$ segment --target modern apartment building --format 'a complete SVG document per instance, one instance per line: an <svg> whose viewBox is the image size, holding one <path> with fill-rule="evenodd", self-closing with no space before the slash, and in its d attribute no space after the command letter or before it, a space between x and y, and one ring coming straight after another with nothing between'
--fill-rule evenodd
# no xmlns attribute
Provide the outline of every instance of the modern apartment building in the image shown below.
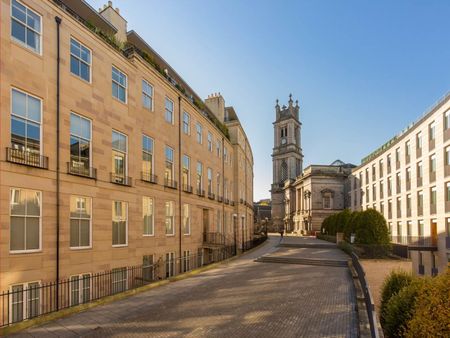
<svg viewBox="0 0 450 338"><path fill-rule="evenodd" d="M418 121L374 152L362 160L362 164L353 170L350 178L351 188L350 194L352 210L362 210L372 208L379 210L387 220L393 243L406 246L412 260L414 272L418 274L434 275L447 271L450 255L450 93L442 99Z"/></svg>
<svg viewBox="0 0 450 338"><path fill-rule="evenodd" d="M13 290L73 276L84 276L101 271L151 263L159 260L208 251L215 243L210 243L208 233L219 234L226 242L240 247L253 236L253 160L251 146L234 109L226 106L221 94L210 95L204 102L163 58L156 53L135 31L127 31L127 22L110 3L97 12L86 1L52 0L0 0L1 25L0 138L0 290Z"/></svg>

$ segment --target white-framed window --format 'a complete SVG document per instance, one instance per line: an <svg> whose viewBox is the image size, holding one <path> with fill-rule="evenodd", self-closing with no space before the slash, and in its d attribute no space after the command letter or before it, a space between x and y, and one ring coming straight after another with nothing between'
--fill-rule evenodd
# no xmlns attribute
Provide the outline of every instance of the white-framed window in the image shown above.
<svg viewBox="0 0 450 338"><path fill-rule="evenodd" d="M172 180L173 180L174 173L173 175L174 169L174 151L171 147L167 146L165 148L165 174L164 176L166 181L168 182Z"/></svg>
<svg viewBox="0 0 450 338"><path fill-rule="evenodd" d="M208 151L212 152L213 148L212 143L212 134L209 132L208 131L207 138L207 147Z"/></svg>
<svg viewBox="0 0 450 338"><path fill-rule="evenodd" d="M154 255L152 254L150 255L145 255L143 256L142 273L143 278L145 282L155 280L155 275L154 270L155 272L154 259Z"/></svg>
<svg viewBox="0 0 450 338"><path fill-rule="evenodd" d="M183 253L183 272L186 272L191 270L191 254L190 250L184 250Z"/></svg>
<svg viewBox="0 0 450 338"><path fill-rule="evenodd" d="M127 269L126 267L121 267L123 268L118 268L112 269L112 273L111 278L112 287L111 289L113 294L122 292L127 290L128 286Z"/></svg>
<svg viewBox="0 0 450 338"><path fill-rule="evenodd" d="M41 192L39 191L17 188L11 188L10 209L10 252L35 252L41 250L42 235L41 231L41 211L42 203Z"/></svg>
<svg viewBox="0 0 450 338"><path fill-rule="evenodd" d="M416 139L416 148L418 149L422 149L422 134L420 131L418 134L417 132Z"/></svg>
<svg viewBox="0 0 450 338"><path fill-rule="evenodd" d="M174 124L174 105L173 101L166 97L165 100L165 121L169 123Z"/></svg>
<svg viewBox="0 0 450 338"><path fill-rule="evenodd" d="M224 147L224 162L227 163L228 161L228 152L227 147Z"/></svg>
<svg viewBox="0 0 450 338"><path fill-rule="evenodd" d="M409 157L411 154L410 140L409 142L408 140L405 144L405 156Z"/></svg>
<svg viewBox="0 0 450 338"><path fill-rule="evenodd" d="M42 18L40 14L26 6L23 3L16 0L11 0L11 33L12 39L25 46L36 53L41 54L41 50Z"/></svg>
<svg viewBox="0 0 450 338"><path fill-rule="evenodd" d="M436 205L437 199L437 193L436 186L430 188L430 205Z"/></svg>
<svg viewBox="0 0 450 338"><path fill-rule="evenodd" d="M213 193L212 178L212 170L211 168L207 168L207 173L208 187L207 185L208 189L208 193L212 194Z"/></svg>
<svg viewBox="0 0 450 338"><path fill-rule="evenodd" d="M200 144L202 144L202 126L201 124L197 122L196 125L197 142Z"/></svg>
<svg viewBox="0 0 450 338"><path fill-rule="evenodd" d="M222 233L222 215L220 210L217 210L217 220L216 225L217 231L218 233Z"/></svg>
<svg viewBox="0 0 450 338"><path fill-rule="evenodd" d="M172 277L174 275L175 271L175 253L173 252L168 252L170 253L166 253L165 258L166 274L166 278Z"/></svg>
<svg viewBox="0 0 450 338"><path fill-rule="evenodd" d="M422 162L418 162L417 165L417 177L419 178L423 178L423 167Z"/></svg>
<svg viewBox="0 0 450 338"><path fill-rule="evenodd" d="M117 68L113 66L112 67L112 96L120 101L124 103L127 103L127 75Z"/></svg>
<svg viewBox="0 0 450 338"><path fill-rule="evenodd" d="M218 157L222 156L221 155L221 150L222 144L220 140L216 140L216 152Z"/></svg>
<svg viewBox="0 0 450 338"><path fill-rule="evenodd" d="M171 236L175 235L174 218L174 202L170 201L166 201L165 204L165 231L166 235L170 235Z"/></svg>
<svg viewBox="0 0 450 338"><path fill-rule="evenodd" d="M71 112L70 119L70 171L87 176L91 176L91 169L90 171L91 163L91 120Z"/></svg>
<svg viewBox="0 0 450 338"><path fill-rule="evenodd" d="M74 275L70 277L70 305L73 306L80 304L87 303L91 300L91 273L84 273L86 274Z"/></svg>
<svg viewBox="0 0 450 338"><path fill-rule="evenodd" d="M444 130L446 130L450 128L450 110L449 110L444 113Z"/></svg>
<svg viewBox="0 0 450 338"><path fill-rule="evenodd" d="M190 223L191 219L190 214L190 205L188 204L183 204L183 231L184 235L190 235Z"/></svg>
<svg viewBox="0 0 450 338"><path fill-rule="evenodd" d="M183 159L182 178L182 183L185 189L186 189L189 184L190 186L190 157L186 155L183 155Z"/></svg>
<svg viewBox="0 0 450 338"><path fill-rule="evenodd" d="M424 235L424 221L422 220L418 220L418 235L419 237L423 237Z"/></svg>
<svg viewBox="0 0 450 338"><path fill-rule="evenodd" d="M154 236L154 203L152 198L143 196L143 232L144 236Z"/></svg>
<svg viewBox="0 0 450 338"><path fill-rule="evenodd" d="M16 150L23 152L28 152L36 154L40 154L42 150L42 132L41 128L42 118L42 100L36 97L17 89L13 88L11 93L12 97L11 118L11 147ZM37 161L40 162L39 157L37 157Z"/></svg>
<svg viewBox="0 0 450 338"><path fill-rule="evenodd" d="M127 174L127 136L117 131L113 130L112 133L112 167L113 171L112 171L115 176L115 180L119 183L123 183Z"/></svg>
<svg viewBox="0 0 450 338"><path fill-rule="evenodd" d="M189 135L190 135L190 117L189 113L185 112L183 112L183 130L184 134Z"/></svg>
<svg viewBox="0 0 450 338"><path fill-rule="evenodd" d="M146 176L149 175L149 176L153 175L153 159L154 143L153 139L143 134L142 139L142 171Z"/></svg>
<svg viewBox="0 0 450 338"><path fill-rule="evenodd" d="M144 108L148 110L153 111L153 87L150 83L143 79L142 82L142 104Z"/></svg>
<svg viewBox="0 0 450 338"><path fill-rule="evenodd" d="M128 203L121 201L112 201L112 243L113 247L127 246L128 242Z"/></svg>
<svg viewBox="0 0 450 338"><path fill-rule="evenodd" d="M198 190L202 190L203 186L203 166L201 162L197 162L197 171L196 175L197 181L197 188Z"/></svg>
<svg viewBox="0 0 450 338"><path fill-rule="evenodd" d="M434 121L433 122L429 124L429 139L430 141L435 139L435 127L436 125Z"/></svg>
<svg viewBox="0 0 450 338"><path fill-rule="evenodd" d="M36 317L40 314L40 306L41 290L39 281L25 283L12 285L10 288L10 322L13 323L19 322L25 319L30 319Z"/></svg>
<svg viewBox="0 0 450 338"><path fill-rule="evenodd" d="M78 41L71 37L70 42L70 69L71 73L85 81L89 83L91 82L91 50Z"/></svg>
<svg viewBox="0 0 450 338"><path fill-rule="evenodd" d="M430 172L434 173L435 171L436 173L436 158L435 154L434 154L430 156Z"/></svg>
<svg viewBox="0 0 450 338"><path fill-rule="evenodd" d="M417 196L417 204L419 209L422 208L423 208L423 191L418 191Z"/></svg>
<svg viewBox="0 0 450 338"><path fill-rule="evenodd" d="M92 245L91 237L91 233L92 201L90 197L78 196L70 196L70 248L90 248Z"/></svg>

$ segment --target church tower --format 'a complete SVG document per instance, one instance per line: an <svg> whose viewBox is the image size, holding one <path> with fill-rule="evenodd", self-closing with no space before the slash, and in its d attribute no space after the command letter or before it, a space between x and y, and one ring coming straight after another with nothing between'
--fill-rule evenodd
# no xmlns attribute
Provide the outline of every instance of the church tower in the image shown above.
<svg viewBox="0 0 450 338"><path fill-rule="evenodd" d="M272 155L273 167L273 183L271 188L272 210L272 219L274 227L280 226L284 224L285 209L284 208L284 194L283 187L286 180L294 179L302 173L303 157L301 143L301 124L299 120L299 106L297 100L293 106L292 94L290 94L287 108L284 104L281 108L277 99L275 109L276 115L276 119L274 123L274 146Z"/></svg>

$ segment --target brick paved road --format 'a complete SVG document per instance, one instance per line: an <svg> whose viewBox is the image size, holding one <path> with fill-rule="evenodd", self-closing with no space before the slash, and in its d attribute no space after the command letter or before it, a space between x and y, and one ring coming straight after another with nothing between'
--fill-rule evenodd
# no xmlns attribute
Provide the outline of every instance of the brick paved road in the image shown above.
<svg viewBox="0 0 450 338"><path fill-rule="evenodd" d="M80 336L97 337L111 336L122 337L146 336L151 337L309 337L357 337L357 316L354 310L355 298L352 281L347 268L269 263L257 263L252 260L262 255L276 251L279 239L274 237L262 247L228 264L187 279L173 283L109 304L105 305L31 329L16 336L51 337L55 336L72 337ZM328 255L322 254L316 256L331 258L342 253L327 249ZM299 249L299 256L304 250L323 251L323 249ZM285 241L297 241L290 238ZM295 253L291 250L290 255Z"/></svg>

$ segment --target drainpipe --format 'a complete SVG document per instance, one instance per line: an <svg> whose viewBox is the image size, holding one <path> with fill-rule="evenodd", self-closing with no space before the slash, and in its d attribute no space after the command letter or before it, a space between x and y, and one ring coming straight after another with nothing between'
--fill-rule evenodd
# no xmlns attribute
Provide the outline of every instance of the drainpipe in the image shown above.
<svg viewBox="0 0 450 338"><path fill-rule="evenodd" d="M225 180L224 161L224 147L225 149L224 142L224 138L222 135L222 229L224 229L225 221L225 193ZM226 243L226 238L224 233L224 238Z"/></svg>
<svg viewBox="0 0 450 338"><path fill-rule="evenodd" d="M180 263L179 272L182 273L182 265L181 261L182 253L182 196L182 188L183 190L182 183L182 158L181 151L182 153L181 144L181 96L178 96L178 158L179 168L178 175L179 187L178 191L179 217L179 251Z"/></svg>
<svg viewBox="0 0 450 338"><path fill-rule="evenodd" d="M60 268L60 26L62 19L57 16L55 18L57 30L57 77L56 106L56 138L57 142L56 147L56 309L59 310L59 290Z"/></svg>

